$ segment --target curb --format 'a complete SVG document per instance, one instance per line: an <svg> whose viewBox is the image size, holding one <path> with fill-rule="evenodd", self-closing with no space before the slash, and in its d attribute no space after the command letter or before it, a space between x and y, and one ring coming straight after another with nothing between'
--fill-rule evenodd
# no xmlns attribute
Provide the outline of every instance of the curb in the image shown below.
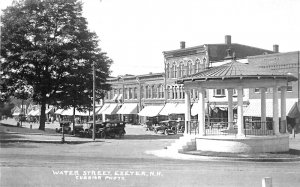
<svg viewBox="0 0 300 187"><path fill-rule="evenodd" d="M178 154L190 155L197 156L206 157L212 160L229 161L240 161L263 162L296 162L300 161L300 157L292 158L249 158L231 157L219 157L209 156L193 154L185 153L180 153Z"/></svg>
<svg viewBox="0 0 300 187"><path fill-rule="evenodd" d="M234 162L238 161L243 162L300 162L300 157L294 158L248 158L228 157L220 157L208 156L196 154L180 153L172 151L168 151L164 149L160 150L154 150L144 152L147 154L151 154L158 157L163 158L173 159L182 160L204 161L230 161Z"/></svg>
<svg viewBox="0 0 300 187"><path fill-rule="evenodd" d="M9 140L0 140L0 143L17 143L21 142L34 143L48 143L59 144L63 144L61 140L37 140L21 139L13 139ZM66 141L65 139L64 143L67 144L81 144L86 143L101 142L105 142L103 141L98 141L100 140L92 141L94 140L86 141Z"/></svg>

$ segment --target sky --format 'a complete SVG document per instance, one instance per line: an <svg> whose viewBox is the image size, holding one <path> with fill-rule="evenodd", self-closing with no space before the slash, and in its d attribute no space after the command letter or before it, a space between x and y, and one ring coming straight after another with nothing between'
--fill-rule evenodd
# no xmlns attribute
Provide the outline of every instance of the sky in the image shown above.
<svg viewBox="0 0 300 187"><path fill-rule="evenodd" d="M272 50L274 44L278 44L280 52L300 51L300 0L82 0L84 4L83 7L83 16L86 17L91 31L96 32L100 40L99 44L101 48L113 61L111 68L112 76L129 74L138 75L150 73L159 73L164 71L164 64L163 51L179 49L180 45L180 41L186 41L186 47L190 47L206 44L225 43L225 35L231 35L232 39L232 43L237 43L265 49ZM11 2L11 0L1 0L2 8Z"/></svg>

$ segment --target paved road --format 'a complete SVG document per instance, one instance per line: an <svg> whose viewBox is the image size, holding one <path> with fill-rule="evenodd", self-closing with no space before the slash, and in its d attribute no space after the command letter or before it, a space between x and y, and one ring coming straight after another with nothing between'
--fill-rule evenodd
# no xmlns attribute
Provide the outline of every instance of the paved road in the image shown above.
<svg viewBox="0 0 300 187"><path fill-rule="evenodd" d="M164 146L175 140L162 138L150 139L133 138L125 140L108 139L103 142L88 143L75 145L61 144L12 143L2 144L0 156L1 164L1 182L0 186L231 186L261 186L261 179L264 177L272 177L273 181L273 186L295 187L300 185L300 163L268 163L208 161L177 160L158 158L152 155L144 154L148 150L153 150L164 147ZM70 171L63 174L57 171ZM92 179L88 179L89 175Z"/></svg>

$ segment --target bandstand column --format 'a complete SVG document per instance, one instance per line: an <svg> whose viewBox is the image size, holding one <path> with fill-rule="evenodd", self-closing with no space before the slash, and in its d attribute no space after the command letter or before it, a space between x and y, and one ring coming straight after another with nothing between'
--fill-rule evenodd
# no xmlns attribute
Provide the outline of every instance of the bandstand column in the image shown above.
<svg viewBox="0 0 300 187"><path fill-rule="evenodd" d="M201 135L205 135L206 134L205 129L205 89L201 88L201 90L199 90L199 98L198 102L200 106L200 109L198 113L199 130L199 134Z"/></svg>
<svg viewBox="0 0 300 187"><path fill-rule="evenodd" d="M261 96L261 128L262 130L266 130L267 129L266 126L266 88L260 88Z"/></svg>
<svg viewBox="0 0 300 187"><path fill-rule="evenodd" d="M280 130L282 130L279 132L284 133L286 133L287 124L286 117L286 94L287 88L285 87L281 87L281 126Z"/></svg>
<svg viewBox="0 0 300 187"><path fill-rule="evenodd" d="M185 90L185 103L186 107L185 116L185 134L188 134L190 126L187 124L189 124L191 120L190 121L191 117L191 111L190 96L190 92L189 90Z"/></svg>
<svg viewBox="0 0 300 187"><path fill-rule="evenodd" d="M233 128L233 89L227 89L228 93L228 130L234 129Z"/></svg>
<svg viewBox="0 0 300 187"><path fill-rule="evenodd" d="M244 135L244 131L243 116L243 91L242 87L239 87L237 91L238 91L238 99L237 116L237 121L238 131L238 135Z"/></svg>
<svg viewBox="0 0 300 187"><path fill-rule="evenodd" d="M273 88L273 128L275 135L281 134L279 132L279 123L278 108L278 88L279 87L275 86Z"/></svg>

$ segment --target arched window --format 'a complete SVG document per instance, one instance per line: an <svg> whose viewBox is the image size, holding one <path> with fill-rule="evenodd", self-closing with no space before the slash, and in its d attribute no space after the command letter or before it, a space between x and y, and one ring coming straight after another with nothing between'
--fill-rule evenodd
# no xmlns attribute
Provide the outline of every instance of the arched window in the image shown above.
<svg viewBox="0 0 300 187"><path fill-rule="evenodd" d="M188 62L189 70L189 75L193 74L193 69L192 62L190 61Z"/></svg>
<svg viewBox="0 0 300 187"><path fill-rule="evenodd" d="M188 75L189 73L189 63L187 63L186 66L186 70L185 75Z"/></svg>
<svg viewBox="0 0 300 187"><path fill-rule="evenodd" d="M140 94L141 98L145 98L144 93L144 87L142 85L140 88Z"/></svg>
<svg viewBox="0 0 300 187"><path fill-rule="evenodd" d="M137 99L138 98L137 93L137 88L135 87L133 91L134 92L133 95L133 99Z"/></svg>
<svg viewBox="0 0 300 187"><path fill-rule="evenodd" d="M173 77L171 78L176 78L177 76L177 70L176 65L177 64L173 63Z"/></svg>
<svg viewBox="0 0 300 187"><path fill-rule="evenodd" d="M178 70L178 74L177 72L178 76L178 77L182 77L181 70L181 63L180 63L177 70Z"/></svg>
<svg viewBox="0 0 300 187"><path fill-rule="evenodd" d="M159 98L164 98L164 85L160 85L160 94Z"/></svg>
<svg viewBox="0 0 300 187"><path fill-rule="evenodd" d="M184 66L183 62L180 62L179 67L180 73L179 77L183 77L184 75Z"/></svg>
<svg viewBox="0 0 300 187"><path fill-rule="evenodd" d="M152 93L151 95L151 89L152 87L150 85L147 87L148 89L147 93L148 91L148 98L151 98Z"/></svg>
<svg viewBox="0 0 300 187"><path fill-rule="evenodd" d="M154 86L153 84L152 89L152 98L157 98L157 86Z"/></svg>
<svg viewBox="0 0 300 187"><path fill-rule="evenodd" d="M166 66L166 77L169 78L170 78L170 70L169 63L167 63Z"/></svg>
<svg viewBox="0 0 300 187"><path fill-rule="evenodd" d="M195 62L196 70L196 72L200 72L201 71L200 68L200 60L198 58Z"/></svg>

